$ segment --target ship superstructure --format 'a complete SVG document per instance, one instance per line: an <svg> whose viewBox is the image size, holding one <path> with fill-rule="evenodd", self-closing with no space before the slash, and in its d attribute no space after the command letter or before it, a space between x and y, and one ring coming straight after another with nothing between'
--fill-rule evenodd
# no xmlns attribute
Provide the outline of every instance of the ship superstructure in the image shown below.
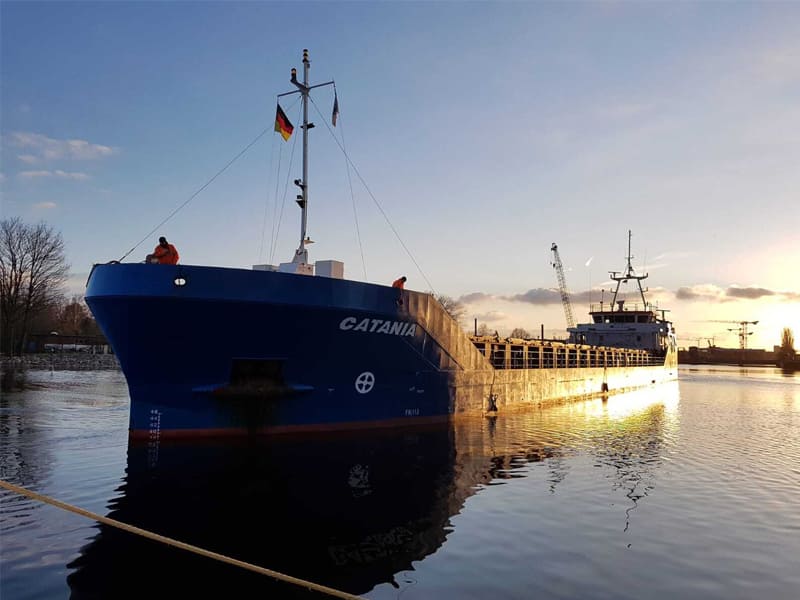
<svg viewBox="0 0 800 600"><path fill-rule="evenodd" d="M649 274L637 275L632 265L631 244L631 232L628 230L628 242L627 265L623 272L610 271L610 279L616 283L611 300L608 304L590 305L591 323L584 323L568 329L572 343L646 350L660 356L665 355L668 349L677 350L677 339L671 322L666 319L666 311L649 302L646 298L642 282ZM621 284L635 282L638 289L638 300L631 304L622 298L620 292Z"/></svg>

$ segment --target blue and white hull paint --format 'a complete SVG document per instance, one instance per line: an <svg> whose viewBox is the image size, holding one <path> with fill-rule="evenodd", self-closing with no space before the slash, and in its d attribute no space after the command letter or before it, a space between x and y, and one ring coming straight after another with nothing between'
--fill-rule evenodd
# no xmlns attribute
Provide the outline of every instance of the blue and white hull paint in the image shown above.
<svg viewBox="0 0 800 600"><path fill-rule="evenodd" d="M94 266L87 285L86 300L117 356L127 380L131 400L130 433L135 438L234 435L417 424L447 419L460 414L478 414L632 389L677 377L676 357L667 355L659 365L639 366L607 361L580 363L579 346L561 344L564 353L574 352L579 363L543 368L495 368L489 347L466 334L430 294L347 280L279 272L199 266L114 263ZM516 346L507 341L504 346L509 356Z"/></svg>

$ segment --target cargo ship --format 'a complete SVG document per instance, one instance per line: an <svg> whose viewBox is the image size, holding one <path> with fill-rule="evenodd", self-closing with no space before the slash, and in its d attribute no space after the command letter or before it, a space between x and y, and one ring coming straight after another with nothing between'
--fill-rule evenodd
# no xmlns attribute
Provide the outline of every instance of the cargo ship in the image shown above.
<svg viewBox="0 0 800 600"><path fill-rule="evenodd" d="M677 378L677 347L671 323L647 302L632 309L619 300L591 312L593 323L572 328L569 341L527 340L468 335L432 294L345 279L343 263L330 260L310 262L307 249L308 159L308 100L312 89L333 83L310 85L308 51L303 51L304 79L299 81L294 68L290 80L298 89L278 96L301 94L303 117L303 177L295 180L301 212L300 242L291 261L249 269L192 265L113 262L93 265L84 298L118 358L127 381L131 400L129 430L132 438L154 440L169 437L251 435L312 430L385 427L448 420L463 414L493 413L638 388ZM279 106L275 129L285 136L292 128ZM626 272L615 274L618 284L646 278L634 274L629 261Z"/></svg>

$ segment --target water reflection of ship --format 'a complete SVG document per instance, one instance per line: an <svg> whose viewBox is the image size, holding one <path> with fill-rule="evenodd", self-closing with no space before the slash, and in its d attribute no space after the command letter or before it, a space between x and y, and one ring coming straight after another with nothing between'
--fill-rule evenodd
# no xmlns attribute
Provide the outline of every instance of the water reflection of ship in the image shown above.
<svg viewBox="0 0 800 600"><path fill-rule="evenodd" d="M387 434L289 440L249 445L161 445L157 450L153 447L130 445L127 475L108 517L273 570L356 594L364 593L438 549L449 531L448 520L474 491L470 486L460 489L454 470L453 428L440 427ZM223 597L232 590L256 589L267 598L272 590L279 597L319 597L296 587L161 545L100 524L100 532L69 567L75 569L68 579L74 598L151 597L179 591L181 597Z"/></svg>
<svg viewBox="0 0 800 600"><path fill-rule="evenodd" d="M466 499L487 485L526 475L531 463L543 462L551 490L566 476L573 453L588 451L601 463L625 465L625 474L614 485L626 485L635 478L633 471L652 469L661 445L663 419L637 415L612 422L591 413L591 406L607 411L598 401L573 406L554 422L551 410L492 419L474 419L428 428L343 436L254 441L250 444L129 446L127 476L107 516L160 534L289 575L360 595L383 583L393 582L396 574L414 569L412 564L437 551L453 529L450 519L462 510ZM69 566L73 571L68 578L73 598L163 597L174 594L194 598L226 596L233 590L258 590L259 595L282 597L320 597L302 589L138 537L102 524L98 534ZM651 448L645 465L637 465L635 443ZM625 431L635 432L626 443Z"/></svg>

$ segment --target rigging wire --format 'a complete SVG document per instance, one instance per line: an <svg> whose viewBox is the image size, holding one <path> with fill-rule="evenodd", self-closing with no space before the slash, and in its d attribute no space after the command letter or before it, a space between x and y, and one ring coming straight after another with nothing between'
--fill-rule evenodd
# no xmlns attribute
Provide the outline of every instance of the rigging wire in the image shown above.
<svg viewBox="0 0 800 600"><path fill-rule="evenodd" d="M367 273L365 257L363 245L361 237L357 211L356 201L354 192L350 167L346 159L345 162L348 181L353 211L356 234L360 252L364 277L365 282L367 279ZM338 118L340 122L340 127L342 143L343 148L345 145L344 126L341 120L341 115L339 114ZM336 96L337 92L335 83L333 84L335 95ZM317 110L319 109L315 106Z"/></svg>
<svg viewBox="0 0 800 600"><path fill-rule="evenodd" d="M268 127L260 133L242 150L235 156L221 169L202 186L196 191L185 201L175 209L143 238L138 242L126 253L118 260L121 262L162 226L170 220L191 201L215 180L219 176L224 172L245 153L269 131L272 127Z"/></svg>
<svg viewBox="0 0 800 600"><path fill-rule="evenodd" d="M275 184L271 237L269 251L269 263L272 263L276 236L276 226L278 222L278 203L280 180L280 173L283 154L283 144L279 143L279 147L278 164L276 169ZM281 207L281 216L282 214L283 207ZM277 136L275 136L276 142L277 140Z"/></svg>
<svg viewBox="0 0 800 600"><path fill-rule="evenodd" d="M263 261L266 225L268 216L269 203L270 205L268 193L267 195L262 221L262 229L258 257L259 263ZM273 136L270 151L269 169L268 174L272 173L273 166L274 162L275 150L277 140L277 136ZM274 230L274 220L273 222L273 232ZM279 162L280 160L280 151L279 153Z"/></svg>
<svg viewBox="0 0 800 600"><path fill-rule="evenodd" d="M352 167L358 178L393 232L395 236L421 275L428 285L432 294L436 295L434 287L400 236L399 233L393 224L362 176L342 145L333 133L330 127L317 106L313 99L309 97L314 107L320 115L328 130L344 155L348 164Z"/></svg>

